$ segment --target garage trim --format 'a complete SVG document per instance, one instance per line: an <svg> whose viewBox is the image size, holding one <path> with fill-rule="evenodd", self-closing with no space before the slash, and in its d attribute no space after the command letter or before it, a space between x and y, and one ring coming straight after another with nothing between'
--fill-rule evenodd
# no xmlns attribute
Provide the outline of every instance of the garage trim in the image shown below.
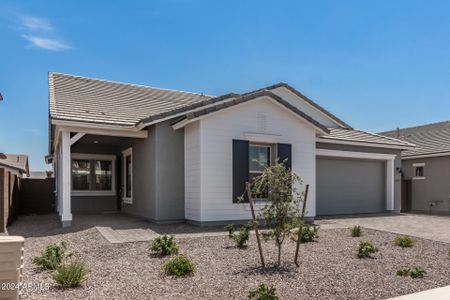
<svg viewBox="0 0 450 300"><path fill-rule="evenodd" d="M393 154L388 154L374 153L364 152L344 151L338 150L320 149L316 149L316 156L332 157L349 158L358 159L381 160L386 162L386 210L394 211L394 161L397 155Z"/></svg>

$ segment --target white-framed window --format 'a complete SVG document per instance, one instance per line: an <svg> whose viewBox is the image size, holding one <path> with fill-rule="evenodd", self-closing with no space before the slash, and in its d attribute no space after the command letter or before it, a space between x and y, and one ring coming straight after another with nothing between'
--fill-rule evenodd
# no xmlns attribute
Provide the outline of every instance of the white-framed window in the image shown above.
<svg viewBox="0 0 450 300"><path fill-rule="evenodd" d="M71 161L71 176L72 190L71 194L75 196L111 196L116 195L115 178L115 167L116 155L87 154L73 153Z"/></svg>
<svg viewBox="0 0 450 300"><path fill-rule="evenodd" d="M425 179L425 163L414 163L413 166L413 173L414 171L413 178L414 180L423 179Z"/></svg>
<svg viewBox="0 0 450 300"><path fill-rule="evenodd" d="M254 178L262 174L265 168L269 167L273 163L274 151L274 147L269 144L264 144L250 143L249 148L249 178L251 182ZM265 194L254 200L267 200L268 196L266 192Z"/></svg>
<svg viewBox="0 0 450 300"><path fill-rule="evenodd" d="M133 167L132 148L128 148L122 152L123 170L123 184L122 201L125 203L132 204L133 186L133 170L132 172Z"/></svg>

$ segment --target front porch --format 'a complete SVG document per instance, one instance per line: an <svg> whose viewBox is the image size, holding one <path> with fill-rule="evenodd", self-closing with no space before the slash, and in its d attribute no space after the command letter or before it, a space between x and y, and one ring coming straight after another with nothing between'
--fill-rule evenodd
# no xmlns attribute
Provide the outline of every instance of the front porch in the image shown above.
<svg viewBox="0 0 450 300"><path fill-rule="evenodd" d="M88 213L117 212L122 210L123 203L132 203L132 145L138 141L146 138L148 134L147 130L139 131L116 127L108 129L80 128L60 125L55 128L55 134L53 164L55 172L56 186L57 211L63 227L71 226L73 218L73 213Z"/></svg>

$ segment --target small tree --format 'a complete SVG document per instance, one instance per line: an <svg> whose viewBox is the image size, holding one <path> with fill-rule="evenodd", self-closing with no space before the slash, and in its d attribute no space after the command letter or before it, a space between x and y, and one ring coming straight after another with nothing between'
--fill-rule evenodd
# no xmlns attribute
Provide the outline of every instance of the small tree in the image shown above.
<svg viewBox="0 0 450 300"><path fill-rule="evenodd" d="M298 226L300 211L300 205L303 200L304 193L299 191L298 187L302 182L300 177L285 167L285 161L278 162L274 165L266 168L260 176L255 177L251 185L251 192L258 198L265 196L269 200L266 204L259 212L259 218L263 220L265 226L269 229L264 236L274 240L278 249L278 265L281 265L281 259L282 245L286 237L292 233L292 230Z"/></svg>

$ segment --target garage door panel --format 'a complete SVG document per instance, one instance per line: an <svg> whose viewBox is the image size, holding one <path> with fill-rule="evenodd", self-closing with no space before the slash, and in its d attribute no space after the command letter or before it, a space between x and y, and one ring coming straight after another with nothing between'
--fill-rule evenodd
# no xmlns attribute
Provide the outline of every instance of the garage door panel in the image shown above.
<svg viewBox="0 0 450 300"><path fill-rule="evenodd" d="M381 161L367 160L354 160L331 158L317 158L317 182L316 199L317 215L351 214L352 213L375 213L384 211L385 201L385 163Z"/></svg>

